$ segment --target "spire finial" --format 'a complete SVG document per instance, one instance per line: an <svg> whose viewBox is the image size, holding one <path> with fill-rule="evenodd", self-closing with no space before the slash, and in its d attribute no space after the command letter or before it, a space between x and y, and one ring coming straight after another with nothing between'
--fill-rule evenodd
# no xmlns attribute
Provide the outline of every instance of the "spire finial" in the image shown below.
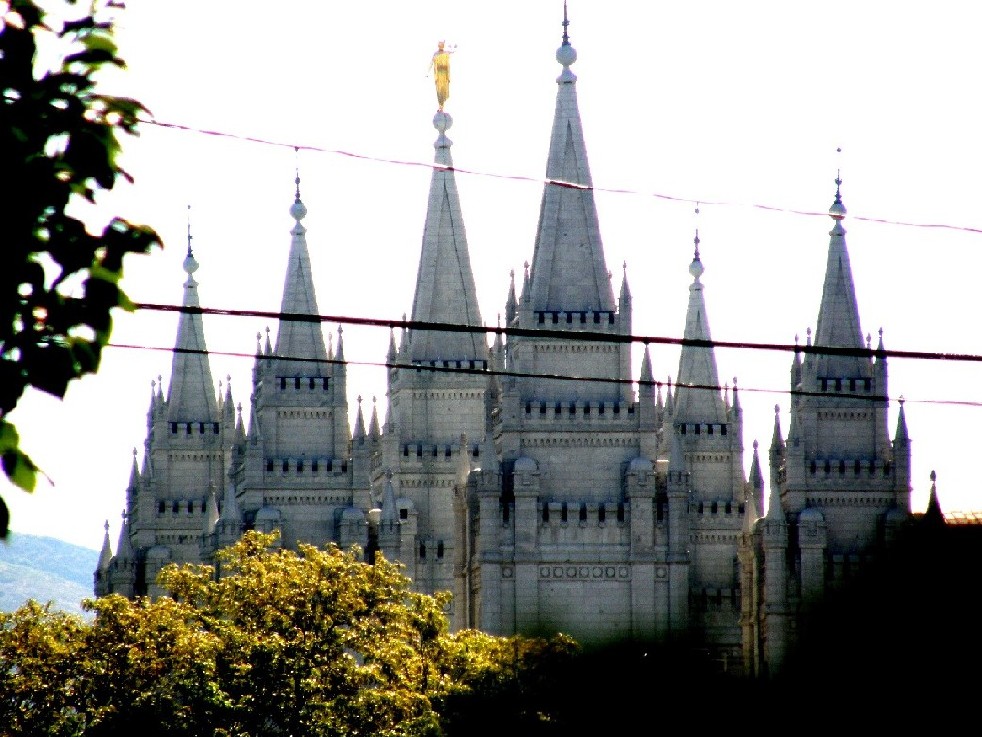
<svg viewBox="0 0 982 737"><path fill-rule="evenodd" d="M307 212L306 207L301 200L300 189L300 184L299 167L297 163L295 178L295 200L290 209L290 214L298 223L306 216ZM294 147L295 152L295 156L298 155L299 147ZM298 232L303 233L302 229Z"/></svg>
<svg viewBox="0 0 982 737"><path fill-rule="evenodd" d="M577 55L576 51L569 41L568 28L569 22L568 18L567 5L564 0L563 34L562 43L556 53L556 59L563 66L563 70L557 80L560 83L575 83L576 77L569 68L577 60Z"/></svg>
<svg viewBox="0 0 982 737"><path fill-rule="evenodd" d="M108 520L109 519L105 520L104 527L106 533L108 534L110 525Z"/></svg>
<svg viewBox="0 0 982 737"><path fill-rule="evenodd" d="M192 241L190 215L191 205L187 204L187 254L182 267L189 277L189 284L193 284L193 280L190 276L200 267L193 255L192 248Z"/></svg>
<svg viewBox="0 0 982 737"><path fill-rule="evenodd" d="M191 227L190 216L191 206L189 203L187 206L187 256L192 258L192 242Z"/></svg>
<svg viewBox="0 0 982 737"><path fill-rule="evenodd" d="M835 180L836 186L836 191L834 201L829 211L830 216L836 221L840 221L846 216L846 209L842 203L841 194L841 169L837 167L837 175ZM837 148L837 153L841 153L841 148Z"/></svg>

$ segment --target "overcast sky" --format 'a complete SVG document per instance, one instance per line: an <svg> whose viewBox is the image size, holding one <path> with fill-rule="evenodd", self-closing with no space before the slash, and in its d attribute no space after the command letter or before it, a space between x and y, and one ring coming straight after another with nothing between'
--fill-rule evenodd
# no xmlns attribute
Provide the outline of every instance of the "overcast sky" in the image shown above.
<svg viewBox="0 0 982 737"><path fill-rule="evenodd" d="M836 174L840 169L848 240L863 332L894 350L982 355L977 296L982 222L979 9L969 3L847 2L642 2L569 0L569 37L579 56L573 67L608 266L618 289L625 261L634 300L634 334L680 338L684 324L694 232L699 227L709 327L719 341L791 344L815 326L825 268ZM204 307L276 311L279 306L290 238L294 179L298 169L321 314L398 320L411 309L433 153L435 93L427 65L439 39L455 45L448 112L459 191L483 320L493 326L504 309L510 274L531 258L560 67L554 57L562 35L562 1L499 0L493 3L365 0L359 3L175 1L132 4L118 15L120 50L130 69L108 80L106 89L142 100L162 125L144 125L139 139L124 139L124 164L137 180L112 192L92 221L116 213L158 229L166 248L126 262L125 290L139 303L180 303L189 218ZM26 449L53 480L29 496L2 482L14 529L99 547L107 518L115 547L134 447L141 462L152 379L168 384L178 315L143 312L119 315L99 374L73 384L64 402L31 393L13 413ZM978 488L979 365L970 361L891 358L889 387L891 435L903 395L912 444L915 511L927 504L932 469L944 510L982 509ZM787 430L790 354L774 351L719 349L716 356L722 380L738 377L745 418L746 470L755 438L767 450L778 404ZM208 316L204 319L215 382L231 380L234 399L248 411L255 335L277 325L261 318ZM361 395L367 416L374 396L384 415L387 329L349 327L344 333L351 411ZM675 377L679 363L676 346L651 344L655 378Z"/></svg>

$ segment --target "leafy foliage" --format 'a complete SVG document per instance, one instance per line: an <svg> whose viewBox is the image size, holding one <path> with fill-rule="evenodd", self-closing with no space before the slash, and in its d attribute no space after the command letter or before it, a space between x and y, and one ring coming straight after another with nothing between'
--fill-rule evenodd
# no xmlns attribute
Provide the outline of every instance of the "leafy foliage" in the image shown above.
<svg viewBox="0 0 982 737"><path fill-rule="evenodd" d="M0 220L4 225L4 267L0 272L0 458L5 475L18 487L32 492L39 470L21 448L18 433L7 417L29 386L62 398L70 381L96 371L112 328L111 309L133 307L119 286L126 253L146 253L160 241L152 229L114 217L99 233L90 233L83 221L71 214L87 203L95 204L98 193L111 190L119 178L133 180L118 164L120 133L137 135L138 115L146 109L136 100L102 94L96 90L95 76L102 68L126 68L113 41L113 24L99 19L95 7L55 29L47 24L45 12L31 0L11 0L0 25L0 168L8 185L0 202ZM56 69L38 69L41 47L67 49ZM0 497L0 538L7 536L9 516L8 507Z"/></svg>
<svg viewBox="0 0 982 737"><path fill-rule="evenodd" d="M361 562L359 551L301 545L297 551L279 550L276 536L252 532L217 555L216 567L170 564L157 578L166 596L132 601L114 594L85 603L97 615L90 624L30 602L14 613L0 616L0 687L0 723L9 725L9 734L98 735L277 735L364 735L403 736L475 735L509 726L527 735L557 720L556 700L542 697L577 655L577 645L567 638L500 638L469 630L450 634L445 613L450 594L431 596L415 593L400 566L378 556L373 566Z"/></svg>

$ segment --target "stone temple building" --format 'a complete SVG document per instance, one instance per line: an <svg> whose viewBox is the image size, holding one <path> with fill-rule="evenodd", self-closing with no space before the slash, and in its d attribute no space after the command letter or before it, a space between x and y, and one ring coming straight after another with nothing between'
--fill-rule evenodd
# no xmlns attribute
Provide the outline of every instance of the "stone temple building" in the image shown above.
<svg viewBox="0 0 982 737"><path fill-rule="evenodd" d="M744 431L739 388L721 388L708 320L698 236L694 244L683 346L674 383L654 382L647 347L638 376L631 376L632 298L626 273L615 294L606 262L577 100L574 50L565 33L556 56L560 73L534 252L519 281L513 275L501 325L489 340L479 309L447 133L452 118L442 110L435 115L435 157L411 315L389 340L387 410L365 420L360 405L350 428L343 332L326 345L319 321L301 319L319 314L303 222L306 212L297 178L292 232L275 345L268 335L256 346L248 424L235 407L229 386L216 397L200 312L182 312L169 387L155 385L150 401L142 465L134 453L123 526L114 554L107 534L95 576L95 594L158 595L154 575L168 562L205 562L247 530L280 531L282 545L335 542L400 561L420 592L452 591L451 625L499 634L565 632L584 643L687 639L726 670L756 674L780 671L808 609L883 550L911 519L910 450L903 406L895 428L889 428L886 354L863 339L843 224L846 212L836 180L825 282L815 332L792 358L790 411L783 423L776 407L771 447L753 450L751 468L744 469ZM198 307L197 262L188 246L183 305Z"/></svg>

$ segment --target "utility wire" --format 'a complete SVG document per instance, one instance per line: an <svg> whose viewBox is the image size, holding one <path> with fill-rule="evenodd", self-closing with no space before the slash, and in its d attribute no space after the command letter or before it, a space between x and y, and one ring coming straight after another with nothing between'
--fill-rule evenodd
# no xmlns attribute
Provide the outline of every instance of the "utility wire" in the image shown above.
<svg viewBox="0 0 982 737"><path fill-rule="evenodd" d="M727 348L758 349L824 355L843 355L882 359L891 356L909 358L923 358L982 361L981 355L848 348L812 345L733 342L653 336L613 335L604 332L469 326L460 324L406 320L393 320L248 310L232 310L190 306L137 303L136 308L190 314L260 317L300 322L324 322L425 331L482 333L518 337L561 339L579 341L602 341L616 343L661 343L706 348ZM111 348L150 350L197 355L217 355L237 358L275 360L324 365L344 366L348 365L392 369L407 369L421 372L466 374L588 383L599 383L661 388L673 386L671 381L632 379L514 371L505 369L473 368L457 364L456 360L422 363L357 361L234 352L220 352L201 349L110 343ZM813 392L797 389L771 389L739 386L734 382L734 392L787 395L792 397L829 396L863 399L872 402L890 402L890 396L834 390ZM963 400L906 400L901 397L898 401L909 401L921 404L982 407L982 402ZM721 391L728 390L729 386L685 383L685 388Z"/></svg>
<svg viewBox="0 0 982 737"><path fill-rule="evenodd" d="M873 358L900 358L965 362L982 362L982 355L975 354L827 346L808 344L767 343L678 338L659 336L618 335L600 331L535 328L473 326L457 323L362 318L343 315L316 315L272 311L228 309L152 303L135 303L138 309L189 314L230 316L237 317L259 317L287 322L337 323L342 324L440 332L476 333L509 337L551 338L575 341L594 341L616 343L665 344L694 347L763 350L820 355L837 355ZM551 311L543 315L552 316Z"/></svg>
<svg viewBox="0 0 982 737"><path fill-rule="evenodd" d="M782 207L760 203L750 203L722 200L693 199L664 193L623 188L601 187L553 179L513 174L504 174L417 161L387 158L343 150L300 144L279 142L262 138L200 128L148 118L139 118L140 122L162 128L236 140L263 145L337 155L353 159L403 166L418 167L441 171L450 171L464 174L504 180L547 184L581 190L614 194L627 194L689 204L737 207L747 207L764 211L812 217L828 217L828 211L813 211ZM944 223L927 223L894 220L850 214L852 220L914 228L941 229L978 234L982 234L982 228Z"/></svg>

